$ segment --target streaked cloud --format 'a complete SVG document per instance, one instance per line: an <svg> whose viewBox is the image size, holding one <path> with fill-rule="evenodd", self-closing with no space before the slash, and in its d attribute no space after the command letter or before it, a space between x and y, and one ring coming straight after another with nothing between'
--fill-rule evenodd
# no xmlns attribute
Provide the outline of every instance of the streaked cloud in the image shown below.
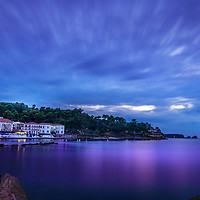
<svg viewBox="0 0 200 200"><path fill-rule="evenodd" d="M142 121L146 120L159 126L167 132L173 124L174 130L184 129L179 120L190 120L190 129L197 129L198 125L193 128L192 122L200 118L200 81L199 77L200 73L200 51L199 44L200 38L199 13L200 1L176 0L171 4L166 0L153 0L149 1L143 0L101 0L97 1L91 0L78 0L74 1L66 0L46 0L22 1L1 1L0 2L0 72L1 76L0 83L0 101L24 102L30 105L58 107L67 108L79 107L93 115L110 114L122 116L128 119L134 117Z"/></svg>
<svg viewBox="0 0 200 200"><path fill-rule="evenodd" d="M147 111L152 111L156 109L156 106L154 105L148 105L134 106L126 105L122 105L117 107L124 108L135 111L142 111L140 112Z"/></svg>
<svg viewBox="0 0 200 200"><path fill-rule="evenodd" d="M170 105L170 110L176 110L185 109L187 107L184 105L172 105L171 107Z"/></svg>
<svg viewBox="0 0 200 200"><path fill-rule="evenodd" d="M182 47L179 47L170 53L170 56L173 57L173 56L181 54L184 50L185 48L185 46L180 46Z"/></svg>
<svg viewBox="0 0 200 200"><path fill-rule="evenodd" d="M125 105L66 105L66 107L75 108L80 108L86 111L91 111L102 110L106 112L116 112L123 109L130 111L137 112L145 112L152 111L156 109L156 106L154 105L143 105L139 106Z"/></svg>
<svg viewBox="0 0 200 200"><path fill-rule="evenodd" d="M106 107L107 106L101 105L69 105L66 107L75 108L80 108L86 111L93 111L102 109Z"/></svg>
<svg viewBox="0 0 200 200"><path fill-rule="evenodd" d="M175 73L175 77L186 77L195 76L199 76L200 74L200 63L196 64L188 64L184 66L183 67L176 75Z"/></svg>
<svg viewBox="0 0 200 200"><path fill-rule="evenodd" d="M173 102L174 104L170 106L170 110L178 110L189 109L193 108L194 104L191 102L194 102L194 100L189 98L179 97L175 97L177 98L173 98L170 100L172 104Z"/></svg>

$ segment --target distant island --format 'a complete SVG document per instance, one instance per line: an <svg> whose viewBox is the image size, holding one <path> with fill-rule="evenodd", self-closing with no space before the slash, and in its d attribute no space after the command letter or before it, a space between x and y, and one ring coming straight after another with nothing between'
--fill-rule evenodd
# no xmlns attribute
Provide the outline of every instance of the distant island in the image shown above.
<svg viewBox="0 0 200 200"><path fill-rule="evenodd" d="M199 138L195 135L191 137L192 136L188 136L186 137L182 134L165 134L163 135L167 138L181 138L192 139L196 139Z"/></svg>
<svg viewBox="0 0 200 200"><path fill-rule="evenodd" d="M36 105L32 105L32 107L29 107L23 103L12 103L0 102L0 116L6 119L11 120L15 122L30 123L43 124L45 123L53 125L64 125L65 134L78 135L85 136L83 135L98 136L102 136L125 137L130 137L137 136L141 137L160 138L165 138L159 127L153 128L150 123L138 122L135 118L128 122L122 117L115 117L112 115L93 116L86 113L81 109L72 109L74 110L66 109L66 110L58 108L52 109L54 108L46 107L37 108Z"/></svg>

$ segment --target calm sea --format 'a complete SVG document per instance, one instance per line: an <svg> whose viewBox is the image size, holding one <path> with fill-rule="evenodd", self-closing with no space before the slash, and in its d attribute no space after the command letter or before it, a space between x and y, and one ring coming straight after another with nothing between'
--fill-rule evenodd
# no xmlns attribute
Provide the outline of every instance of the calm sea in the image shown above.
<svg viewBox="0 0 200 200"><path fill-rule="evenodd" d="M81 200L85 199L90 200L157 200L186 200L200 194L200 140L190 139L171 139L164 141L148 141L86 142L60 142L56 145L43 146L11 147L0 148L0 174L10 173L18 178L30 200ZM0 143L22 143L28 141L20 140L16 140L7 142L0 141Z"/></svg>

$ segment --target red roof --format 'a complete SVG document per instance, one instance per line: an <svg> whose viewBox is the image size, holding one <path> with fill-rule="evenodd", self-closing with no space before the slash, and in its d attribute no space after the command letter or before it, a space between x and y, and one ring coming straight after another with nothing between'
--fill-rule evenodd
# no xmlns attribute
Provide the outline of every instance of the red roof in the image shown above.
<svg viewBox="0 0 200 200"><path fill-rule="evenodd" d="M41 125L52 125L54 124L48 123L38 123Z"/></svg>
<svg viewBox="0 0 200 200"><path fill-rule="evenodd" d="M0 122L11 123L12 123L12 121L8 119L0 118Z"/></svg>
<svg viewBox="0 0 200 200"><path fill-rule="evenodd" d="M33 122L29 122L24 124L36 124L39 125L37 123Z"/></svg>
<svg viewBox="0 0 200 200"><path fill-rule="evenodd" d="M63 126L65 125L59 124L52 124L55 126Z"/></svg>
<svg viewBox="0 0 200 200"><path fill-rule="evenodd" d="M64 126L62 124L58 124L46 123L40 123L40 125L45 125L58 126Z"/></svg>

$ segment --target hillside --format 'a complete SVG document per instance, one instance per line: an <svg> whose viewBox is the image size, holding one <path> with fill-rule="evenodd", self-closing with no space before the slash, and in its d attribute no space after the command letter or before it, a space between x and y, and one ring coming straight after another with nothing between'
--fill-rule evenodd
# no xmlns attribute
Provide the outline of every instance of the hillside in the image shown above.
<svg viewBox="0 0 200 200"><path fill-rule="evenodd" d="M39 123L43 122L52 123L57 123L65 125L67 132L77 134L82 132L85 133L91 133L95 134L100 135L107 133L114 135L121 135L125 134L132 135L138 133L144 134L153 130L152 126L150 124L141 122L141 123L137 122L134 118L131 122L127 122L124 118L120 117L115 117L111 115L95 116L85 113L82 109L64 110L57 108L54 109L49 107L45 107L37 108L36 105L29 107L23 103L10 103L0 102L0 116L10 119L14 121L29 122L34 122ZM158 127L155 128L159 129Z"/></svg>

